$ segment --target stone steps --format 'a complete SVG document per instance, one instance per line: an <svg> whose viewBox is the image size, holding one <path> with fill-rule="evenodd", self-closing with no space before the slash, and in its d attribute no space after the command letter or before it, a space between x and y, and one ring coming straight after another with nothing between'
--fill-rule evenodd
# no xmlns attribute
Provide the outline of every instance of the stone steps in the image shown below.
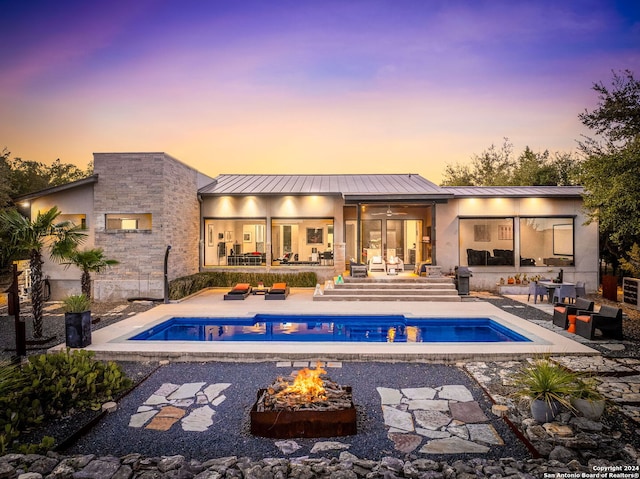
<svg viewBox="0 0 640 479"><path fill-rule="evenodd" d="M344 277L344 284L336 284L333 289L325 289L323 295L314 295L314 301L433 301L456 302L461 301L452 278L438 277L387 277L383 276L362 278Z"/></svg>

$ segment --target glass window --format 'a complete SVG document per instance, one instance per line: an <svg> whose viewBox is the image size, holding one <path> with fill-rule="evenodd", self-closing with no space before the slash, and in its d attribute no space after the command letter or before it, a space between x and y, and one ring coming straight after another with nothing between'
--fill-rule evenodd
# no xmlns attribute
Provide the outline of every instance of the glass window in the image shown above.
<svg viewBox="0 0 640 479"><path fill-rule="evenodd" d="M272 265L281 265L304 264L308 265L333 264L333 219L328 218L308 219L289 219L274 219L271 226L272 260Z"/></svg>
<svg viewBox="0 0 640 479"><path fill-rule="evenodd" d="M260 266L266 264L266 220L260 219L205 219L204 266Z"/></svg>
<svg viewBox="0 0 640 479"><path fill-rule="evenodd" d="M460 218L459 223L460 263L464 266L482 266L505 265L513 266L515 262L514 257L513 218Z"/></svg>
<svg viewBox="0 0 640 479"><path fill-rule="evenodd" d="M74 226L78 226L82 229L87 229L86 214L60 214L57 219L57 222L61 222L68 221L74 225Z"/></svg>
<svg viewBox="0 0 640 479"><path fill-rule="evenodd" d="M152 215L149 214L124 213L126 214L106 214L106 231L113 231L122 230L131 231L151 231L152 227Z"/></svg>
<svg viewBox="0 0 640 479"><path fill-rule="evenodd" d="M574 218L570 217L533 217L520 219L520 240L521 264L525 265L568 266L574 265Z"/></svg>

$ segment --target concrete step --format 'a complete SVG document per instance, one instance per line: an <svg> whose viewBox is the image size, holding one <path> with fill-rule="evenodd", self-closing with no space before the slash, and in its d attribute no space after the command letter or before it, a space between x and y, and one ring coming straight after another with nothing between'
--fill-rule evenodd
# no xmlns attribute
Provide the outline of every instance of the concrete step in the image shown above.
<svg viewBox="0 0 640 479"><path fill-rule="evenodd" d="M443 295L458 295L456 288L442 288L422 289L418 290L414 289L400 289L378 288L370 287L372 288L363 289L343 288L338 288L325 290L323 295L358 295L362 296L371 295L407 296L420 296Z"/></svg>
<svg viewBox="0 0 640 479"><path fill-rule="evenodd" d="M365 284L376 283L411 284L450 283L454 284L454 279L447 277L413 277L391 276L383 276L360 278L356 278L348 276L343 278L345 284Z"/></svg>
<svg viewBox="0 0 640 479"><path fill-rule="evenodd" d="M406 295L402 296L390 295L363 295L359 294L355 295L325 295L319 296L314 296L313 301L410 301L433 302L461 302L460 296L456 295Z"/></svg>
<svg viewBox="0 0 640 479"><path fill-rule="evenodd" d="M335 285L335 289L354 290L370 289L399 290L421 290L444 289L455 289L454 283L347 283L343 284Z"/></svg>

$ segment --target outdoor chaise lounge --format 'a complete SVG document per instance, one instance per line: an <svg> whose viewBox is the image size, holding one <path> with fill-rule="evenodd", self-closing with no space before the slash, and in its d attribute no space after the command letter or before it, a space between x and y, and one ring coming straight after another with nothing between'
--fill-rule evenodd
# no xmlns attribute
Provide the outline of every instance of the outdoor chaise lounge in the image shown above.
<svg viewBox="0 0 640 479"><path fill-rule="evenodd" d="M290 290L286 283L282 282L283 283L274 283L273 285L265 295L265 300L285 300L288 295Z"/></svg>
<svg viewBox="0 0 640 479"><path fill-rule="evenodd" d="M224 296L224 300L243 300L250 294L252 289L250 283L238 283L226 294Z"/></svg>
<svg viewBox="0 0 640 479"><path fill-rule="evenodd" d="M583 298L577 298L575 303L568 304L566 303L557 303L554 305L553 318L553 324L561 328L567 329L569 324L568 319L568 315L576 315L578 311L585 312L592 312L594 308L594 302Z"/></svg>
<svg viewBox="0 0 640 479"><path fill-rule="evenodd" d="M602 336L623 340L622 319L622 309L609 306L603 305L597 313L584 311L579 311L576 319L576 334L588 339L594 339L596 329L601 331Z"/></svg>

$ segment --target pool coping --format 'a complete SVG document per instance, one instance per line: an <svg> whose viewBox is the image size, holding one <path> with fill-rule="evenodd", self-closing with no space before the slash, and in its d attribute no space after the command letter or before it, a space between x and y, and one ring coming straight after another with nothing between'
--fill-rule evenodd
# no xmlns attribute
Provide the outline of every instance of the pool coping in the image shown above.
<svg viewBox="0 0 640 479"><path fill-rule="evenodd" d="M540 355L556 354L569 355L601 355L598 351L510 313L482 300L465 302L357 301L313 302L313 290L293 288L286 301L265 301L263 296L249 296L243 301L224 301L223 296L227 289L210 288L179 302L159 305L149 310L92 332L92 344L84 349L93 351L98 359L125 360L160 360L200 362L215 361L315 360L328 361L350 360L355 361L404 361L454 363L470 360L511 360ZM482 343L389 343L271 342L128 341L126 339L148 328L154 323L176 316L193 317L253 315L258 313L307 314L402 314L423 317L488 317L533 340L532 342ZM56 350L66 347L62 344L51 349Z"/></svg>

